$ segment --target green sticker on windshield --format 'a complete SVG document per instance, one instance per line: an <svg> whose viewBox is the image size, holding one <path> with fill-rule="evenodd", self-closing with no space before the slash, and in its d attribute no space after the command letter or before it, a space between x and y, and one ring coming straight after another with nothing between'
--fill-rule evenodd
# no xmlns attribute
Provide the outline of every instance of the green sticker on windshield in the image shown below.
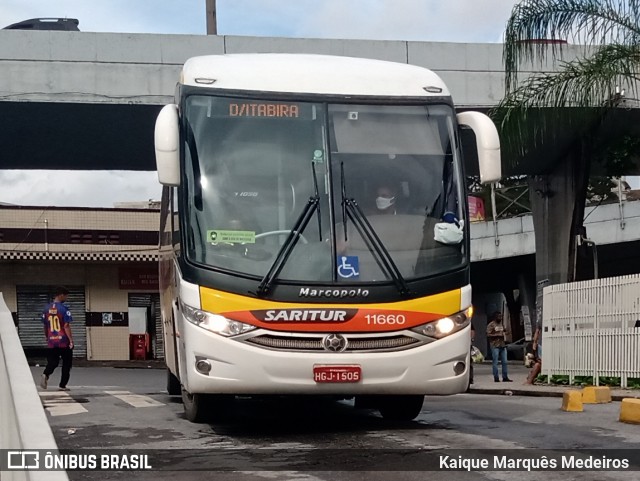
<svg viewBox="0 0 640 481"><path fill-rule="evenodd" d="M313 162L316 163L322 163L324 160L324 154L323 150L317 149L313 151Z"/></svg>
<svg viewBox="0 0 640 481"><path fill-rule="evenodd" d="M211 243L243 243L241 244L255 243L255 237L256 235L254 231L225 230L207 230L207 241Z"/></svg>

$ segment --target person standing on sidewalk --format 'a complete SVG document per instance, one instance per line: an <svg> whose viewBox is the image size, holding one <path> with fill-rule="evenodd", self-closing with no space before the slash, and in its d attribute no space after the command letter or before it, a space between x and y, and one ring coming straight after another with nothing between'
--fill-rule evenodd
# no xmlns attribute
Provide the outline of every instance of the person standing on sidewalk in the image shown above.
<svg viewBox="0 0 640 481"><path fill-rule="evenodd" d="M500 311L496 311L489 316L491 321L487 327L487 337L491 346L492 360L492 368L494 380L496 382L500 382L498 367L498 359L500 359L502 371L502 382L513 382L508 378L507 359L507 351L505 341L505 329L503 323L503 316Z"/></svg>
<svg viewBox="0 0 640 481"><path fill-rule="evenodd" d="M54 300L42 311L42 320L44 327L44 331L48 344L47 365L42 375L40 385L43 389L47 389L49 377L58 366L60 358L62 358L62 372L58 390L68 391L67 384L70 377L70 371L72 366L73 350L73 338L71 329L72 315L65 305L63 304L67 299L69 292L65 287L56 287L54 294Z"/></svg>

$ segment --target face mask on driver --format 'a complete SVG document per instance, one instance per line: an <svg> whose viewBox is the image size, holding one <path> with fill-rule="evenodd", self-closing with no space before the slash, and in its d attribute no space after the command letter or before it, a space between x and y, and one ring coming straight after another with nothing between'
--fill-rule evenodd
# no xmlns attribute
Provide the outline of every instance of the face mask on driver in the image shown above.
<svg viewBox="0 0 640 481"><path fill-rule="evenodd" d="M379 210L383 210L387 209L393 205L394 205L395 201L395 197L388 198L386 197L377 197L376 200L376 205Z"/></svg>

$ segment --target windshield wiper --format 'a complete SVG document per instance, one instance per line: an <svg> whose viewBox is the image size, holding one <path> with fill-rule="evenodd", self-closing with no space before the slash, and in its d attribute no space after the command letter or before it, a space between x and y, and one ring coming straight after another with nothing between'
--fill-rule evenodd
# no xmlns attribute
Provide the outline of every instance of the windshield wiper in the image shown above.
<svg viewBox="0 0 640 481"><path fill-rule="evenodd" d="M320 197L318 185L317 175L315 167L315 164L312 160L311 164L313 177L315 197L318 201ZM320 206L319 201L317 204L317 210L319 241L322 242L322 224Z"/></svg>
<svg viewBox="0 0 640 481"><path fill-rule="evenodd" d="M358 232L374 256L381 270L386 271L395 284L398 290L401 295L409 295L411 292L406 282L390 254L384 245L355 200L346 196L346 191L344 177L344 167L342 162L341 164L342 202L343 213L346 215L343 219L345 234L345 242L347 239L347 228L346 224L347 218L351 219Z"/></svg>
<svg viewBox="0 0 640 481"><path fill-rule="evenodd" d="M348 240L347 227L347 210L345 200L347 198L346 191L346 187L344 169L344 162L341 162L340 166L341 168L341 192L342 204L341 202L344 234L344 238L345 244Z"/></svg>
<svg viewBox="0 0 640 481"><path fill-rule="evenodd" d="M320 199L316 174L315 165L312 163L314 185L315 189L315 195L309 198L307 203L297 219L287 238L278 252L275 259L266 275L264 276L259 285L257 291L257 296L263 296L268 293L274 281L280 273L310 220L317 211L318 215L318 222L320 241L322 241L322 237L319 199Z"/></svg>
<svg viewBox="0 0 640 481"><path fill-rule="evenodd" d="M269 270L260 283L257 290L257 295L262 296L268 293L272 284L274 279L277 277L284 266L301 235L302 232L306 227L309 221L318 208L319 200L319 196L312 196L309 200L301 213L297 219L295 224L282 246L278 252L274 261Z"/></svg>
<svg viewBox="0 0 640 481"><path fill-rule="evenodd" d="M188 119L185 123L186 127L186 139L191 155L191 162L193 166L194 176L194 183L193 187L194 191L194 206L199 211L203 211L203 200L201 178L200 162L194 133L190 123L189 124Z"/></svg>

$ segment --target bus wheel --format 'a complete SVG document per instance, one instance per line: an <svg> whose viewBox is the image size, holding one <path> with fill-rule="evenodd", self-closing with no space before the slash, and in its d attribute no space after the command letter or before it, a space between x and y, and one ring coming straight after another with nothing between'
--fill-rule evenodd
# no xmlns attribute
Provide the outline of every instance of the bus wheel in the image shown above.
<svg viewBox="0 0 640 481"><path fill-rule="evenodd" d="M185 416L190 422L199 423L210 421L221 421L230 417L233 406L235 400L235 396L222 394L192 394L182 388L182 399L184 407Z"/></svg>
<svg viewBox="0 0 640 481"><path fill-rule="evenodd" d="M206 395L202 394L191 394L182 387L182 399L184 408L185 416L190 422L199 423L206 421L208 416L207 401Z"/></svg>
<svg viewBox="0 0 640 481"><path fill-rule="evenodd" d="M180 382L176 376L167 368L167 390L169 395L181 395L181 386Z"/></svg>
<svg viewBox="0 0 640 481"><path fill-rule="evenodd" d="M424 395L399 395L395 396L385 396L380 400L379 411L383 418L391 420L405 421L412 420L418 416L421 411L424 399Z"/></svg>

